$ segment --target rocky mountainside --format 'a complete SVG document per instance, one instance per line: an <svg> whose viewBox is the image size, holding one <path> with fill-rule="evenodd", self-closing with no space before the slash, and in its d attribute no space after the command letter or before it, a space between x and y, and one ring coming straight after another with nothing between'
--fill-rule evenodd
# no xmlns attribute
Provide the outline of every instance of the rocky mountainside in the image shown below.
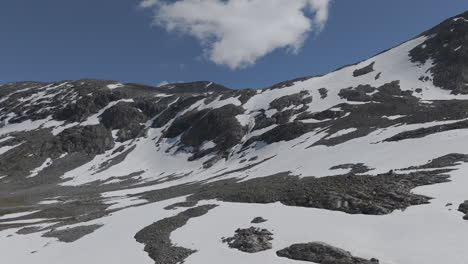
<svg viewBox="0 0 468 264"><path fill-rule="evenodd" d="M465 247L468 243L467 203L468 139L468 11L449 19L408 41L364 61L338 69L329 74L292 80L261 89L232 90L211 82L174 83L158 87L104 80L61 81L52 83L30 82L9 83L0 86L0 246L4 263L164 263L252 263L395 264L468 263Z"/></svg>

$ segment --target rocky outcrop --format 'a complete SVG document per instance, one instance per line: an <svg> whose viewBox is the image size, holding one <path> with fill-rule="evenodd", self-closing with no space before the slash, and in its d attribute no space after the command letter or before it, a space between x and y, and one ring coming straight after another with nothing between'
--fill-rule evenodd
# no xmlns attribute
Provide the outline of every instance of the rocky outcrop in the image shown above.
<svg viewBox="0 0 468 264"><path fill-rule="evenodd" d="M422 128L414 130L402 132L384 140L384 141L391 142L415 138L420 138L425 137L432 134L439 133L452 130L468 128L468 121L462 121L453 123L449 124L443 125L438 125L426 128Z"/></svg>
<svg viewBox="0 0 468 264"><path fill-rule="evenodd" d="M415 63L425 63L429 60L433 60L433 65L430 69L433 79L434 84L439 87L449 90L454 94L468 94L468 88L467 84L468 82L468 45L465 44L468 42L468 23L465 21L468 20L468 11L464 13L448 19L437 26L421 34L428 37L426 41L410 51L410 55ZM422 76L424 79L429 76Z"/></svg>
<svg viewBox="0 0 468 264"><path fill-rule="evenodd" d="M87 235L92 233L101 227L103 226L101 225L90 225L86 226L79 226L65 229L57 230L54 229L43 234L42 237L54 237L58 239L58 240L62 242L69 243L74 242Z"/></svg>
<svg viewBox="0 0 468 264"><path fill-rule="evenodd" d="M254 253L267 250L272 248L271 240L273 240L272 233L265 229L251 227L246 229L236 229L234 237L224 238L222 239L223 243L227 243L230 248L234 248L247 253Z"/></svg>
<svg viewBox="0 0 468 264"><path fill-rule="evenodd" d="M206 214L207 212L216 207L216 205L203 205L189 209L180 213L175 216L163 219L152 224L139 231L135 236L136 241L145 245L144 249L153 260L157 263L172 264L183 263L184 259L197 251L173 245L170 239L170 234L175 230L183 226L192 218L199 217Z"/></svg>
<svg viewBox="0 0 468 264"><path fill-rule="evenodd" d="M234 183L230 182L221 182L207 185L189 197L189 200L204 200L217 199L229 202L258 203L269 203L280 202L286 205L303 207L318 208L345 212L350 214L383 215L388 214L397 209L403 209L413 205L425 204L429 202L429 197L411 193L412 189L418 186L447 182L449 177L443 173L451 170L434 170L403 174L396 174L392 172L373 176L351 174L318 178L310 177L300 178L282 174Z"/></svg>
<svg viewBox="0 0 468 264"><path fill-rule="evenodd" d="M303 104L307 104L312 102L312 97L310 96L308 91L301 91L300 93L288 95L275 99L271 102L270 103L270 108L277 109L278 111L282 111L285 108L292 106L297 106Z"/></svg>
<svg viewBox="0 0 468 264"><path fill-rule="evenodd" d="M120 93L109 91L95 91L97 92L86 95L79 99L74 103L66 105L63 109L54 114L54 118L58 120L62 120L72 122L80 122L84 121L91 115L97 113L101 109L108 105L110 102L119 100L124 96Z"/></svg>
<svg viewBox="0 0 468 264"><path fill-rule="evenodd" d="M251 223L256 224L263 223L267 221L267 220L262 217L255 217L251 222Z"/></svg>
<svg viewBox="0 0 468 264"><path fill-rule="evenodd" d="M147 122L148 118L142 111L134 107L132 103L123 102L119 102L119 103L104 111L102 115L100 116L102 124L107 128L111 130L115 129L119 129L117 136L117 141L120 142L135 138L142 135L145 126L141 123Z"/></svg>
<svg viewBox="0 0 468 264"><path fill-rule="evenodd" d="M377 264L380 262L378 260L373 258L369 260L357 257L354 257L351 253L339 248L334 247L325 243L319 242L311 242L313 243L295 244L290 246L284 249L277 251L277 256L295 260L307 261L319 264Z"/></svg>
<svg viewBox="0 0 468 264"><path fill-rule="evenodd" d="M225 151L238 144L247 131L247 128L241 125L235 116L242 114L245 110L241 107L230 104L219 108L210 110L200 118L197 122L193 123L189 129L181 136L181 143L193 147L198 148L206 141L212 141L216 143L217 149L222 152Z"/></svg>
<svg viewBox="0 0 468 264"><path fill-rule="evenodd" d="M463 217L464 220L468 220L468 200L466 201L465 201L459 205L458 210L459 211L465 214Z"/></svg>
<svg viewBox="0 0 468 264"><path fill-rule="evenodd" d="M78 126L66 129L62 132L53 140L51 148L57 150L62 153L70 153L79 152L86 153L90 155L95 154L101 154L110 149L114 147L114 141L111 132L102 125L92 125L90 126Z"/></svg>
<svg viewBox="0 0 468 264"><path fill-rule="evenodd" d="M353 73L353 77L357 77L370 73L374 71L373 67L375 63L376 62L372 62L372 63L360 69L355 70Z"/></svg>

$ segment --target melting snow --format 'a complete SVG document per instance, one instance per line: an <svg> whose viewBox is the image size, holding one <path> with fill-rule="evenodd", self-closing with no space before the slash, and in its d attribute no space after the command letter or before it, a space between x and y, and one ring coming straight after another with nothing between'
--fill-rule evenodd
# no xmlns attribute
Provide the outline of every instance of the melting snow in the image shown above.
<svg viewBox="0 0 468 264"><path fill-rule="evenodd" d="M51 158L47 158L42 165L35 169L30 172L31 174L27 177L33 177L37 176L40 172L51 165L52 165L52 160Z"/></svg>

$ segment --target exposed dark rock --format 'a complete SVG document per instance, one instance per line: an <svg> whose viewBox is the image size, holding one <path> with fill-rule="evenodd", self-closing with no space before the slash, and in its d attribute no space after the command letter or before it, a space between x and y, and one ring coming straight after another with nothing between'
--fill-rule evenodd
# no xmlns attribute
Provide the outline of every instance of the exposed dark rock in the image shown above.
<svg viewBox="0 0 468 264"><path fill-rule="evenodd" d="M189 112L175 119L171 125L164 134L164 137L169 138L173 138L178 136L188 130L191 126L197 122L199 122L202 117L210 111L211 110L205 109L200 111L194 110Z"/></svg>
<svg viewBox="0 0 468 264"><path fill-rule="evenodd" d="M354 88L341 89L338 95L342 98L344 98L351 101L361 101L363 102L372 100L372 96L367 94L373 92L377 89L369 85L360 85Z"/></svg>
<svg viewBox="0 0 468 264"><path fill-rule="evenodd" d="M153 98L135 98L134 101L134 106L142 111L142 113L146 115L148 117L152 118L159 114L167 108L170 102L177 100L173 97L172 96L168 97L164 97L158 100L156 100Z"/></svg>
<svg viewBox="0 0 468 264"><path fill-rule="evenodd" d="M198 148L206 141L211 141L215 142L218 149L223 151L228 149L239 143L246 132L246 128L239 123L235 116L244 113L244 108L230 104L219 108L213 109L208 112L188 129L181 137L181 142L186 145Z"/></svg>
<svg viewBox="0 0 468 264"><path fill-rule="evenodd" d="M213 91L218 92L223 92L231 90L219 84L207 81L196 81L198 82L176 83L171 83L158 87L164 90L168 93L204 93Z"/></svg>
<svg viewBox="0 0 468 264"><path fill-rule="evenodd" d="M425 169L442 168L454 166L462 162L468 162L468 155L466 154L453 153L440 157L436 158L427 162L426 164L419 166L413 166L403 169L404 170L410 170Z"/></svg>
<svg viewBox="0 0 468 264"><path fill-rule="evenodd" d="M345 115L346 113L342 111L326 110L324 110L324 111L312 113L306 113L306 112L299 114L296 120L302 120L314 118L313 119L319 120L336 119L341 117Z"/></svg>
<svg viewBox="0 0 468 264"><path fill-rule="evenodd" d="M372 63L360 69L358 69L353 72L353 76L356 77L364 75L374 71L373 67L375 63L376 62L372 62Z"/></svg>
<svg viewBox="0 0 468 264"><path fill-rule="evenodd" d="M331 170L340 169L350 169L350 173L356 174L360 174L365 173L371 170L367 166L362 163L357 163L359 164L345 164L334 166L330 168Z"/></svg>
<svg viewBox="0 0 468 264"><path fill-rule="evenodd" d="M288 95L275 99L271 102L270 103L270 107L279 110L277 111L281 111L285 108L293 105L297 106L298 105L311 103L312 101L312 97L310 96L308 91L302 91L299 93Z"/></svg>
<svg viewBox="0 0 468 264"><path fill-rule="evenodd" d="M154 121L152 125L153 128L159 128L163 126L169 122L172 119L181 111L198 101L204 99L204 96L190 96L186 97L180 96L182 97L177 98L175 103L172 104L161 113L160 114Z"/></svg>
<svg viewBox="0 0 468 264"><path fill-rule="evenodd" d="M255 217L251 222L251 223L256 224L262 223L268 221L262 217Z"/></svg>
<svg viewBox="0 0 468 264"><path fill-rule="evenodd" d="M181 202L170 205L165 207L164 209L167 210L172 210L183 207L194 207L197 203L197 201L187 201L185 202Z"/></svg>
<svg viewBox="0 0 468 264"><path fill-rule="evenodd" d="M465 214L468 214L468 200L466 201L465 201L459 205L458 211L459 211Z"/></svg>
<svg viewBox="0 0 468 264"><path fill-rule="evenodd" d="M414 138L420 138L425 137L432 134L448 131L460 129L464 129L468 128L468 121L460 121L454 123L442 125L438 125L426 128L422 128L414 130L402 132L384 140L384 141L389 142L399 141L402 140Z"/></svg>
<svg viewBox="0 0 468 264"><path fill-rule="evenodd" d="M274 142L287 141L294 139L314 129L316 127L311 124L307 124L300 122L295 121L293 122L284 124L276 127L259 136L250 138L249 140L244 143L244 147L247 146L256 141L264 141L269 144Z"/></svg>
<svg viewBox="0 0 468 264"><path fill-rule="evenodd" d="M139 231L135 236L135 238L139 243L146 244L144 249L153 260L157 263L172 264L183 263L184 259L197 251L176 246L171 243L170 234L175 230L183 226L192 218L199 217L206 214L210 210L216 207L216 205L204 205L189 209L180 213L175 216L163 219L152 224Z"/></svg>
<svg viewBox="0 0 468 264"><path fill-rule="evenodd" d="M63 109L57 112L54 116L55 119L60 120L65 120L71 122L81 122L87 119L91 115L97 113L101 109L108 105L110 102L115 101L120 99L124 96L120 93L108 91L98 91L90 95L86 95L76 101L76 103L66 105Z"/></svg>
<svg viewBox="0 0 468 264"><path fill-rule="evenodd" d="M464 13L448 19L435 27L421 34L421 36L429 36L426 41L410 51L410 56L414 62L425 63L431 58L434 62L430 70L434 78L433 81L436 86L452 91L453 94L468 94L468 88L467 84L468 82L468 47L466 44L468 41L468 25L465 21L468 17L468 12Z"/></svg>
<svg viewBox="0 0 468 264"><path fill-rule="evenodd" d="M101 116L101 123L107 128L112 130L117 129L127 128L130 124L137 123L137 124L145 122L147 118L141 111L134 107L131 103L124 102L120 102L115 105L104 111Z"/></svg>
<svg viewBox="0 0 468 264"><path fill-rule="evenodd" d="M277 256L296 260L307 261L316 263L321 264L377 264L380 262L378 260L373 258L369 260L357 257L354 257L351 253L339 248L334 247L325 243L319 242L311 242L313 243L295 244L290 246L284 249L277 251Z"/></svg>
<svg viewBox="0 0 468 264"><path fill-rule="evenodd" d="M269 203L280 202L286 205L293 206L320 208L341 211L352 214L384 215L398 209L404 209L412 205L427 204L431 198L411 193L411 189L419 186L447 182L449 176L442 174L451 170L435 170L404 174L387 173L375 176L357 175L351 174L318 178L310 177L301 178L281 174L263 178L258 178L241 182L226 184L221 182L206 185L189 197L189 200L219 199L223 201L251 203Z"/></svg>
<svg viewBox="0 0 468 264"><path fill-rule="evenodd" d="M244 252L250 253L254 253L267 250L272 248L271 240L273 240L272 233L265 229L251 227L247 229L237 229L234 236L227 238L223 238L223 243L227 243L230 248L234 248Z"/></svg>
<svg viewBox="0 0 468 264"><path fill-rule="evenodd" d="M52 143L52 149L55 149L62 153L66 153L83 152L89 154L99 154L103 153L107 150L111 149L114 145L114 141L111 132L107 130L104 126L100 125L92 125L90 126L78 126L66 129L57 136Z"/></svg>
<svg viewBox="0 0 468 264"><path fill-rule="evenodd" d="M297 78L295 79L282 82L279 83L264 89L271 89L269 90L276 89L280 89L292 86L293 85L298 82L302 82L312 78L323 76L324 75L316 75L318 76L313 76Z"/></svg>
<svg viewBox="0 0 468 264"><path fill-rule="evenodd" d="M321 88L317 91L319 91L321 98L321 99L325 99L326 98L328 94L328 90L325 88Z"/></svg>
<svg viewBox="0 0 468 264"><path fill-rule="evenodd" d="M255 117L255 125L253 129L254 131L257 130L265 128L270 126L276 124L276 119L274 118L268 118L265 114L265 110L261 110Z"/></svg>
<svg viewBox="0 0 468 264"><path fill-rule="evenodd" d="M144 125L140 124L147 121L148 117L140 110L134 107L133 104L125 102L121 102L104 111L104 112L101 116L101 123L107 128L111 130L115 129L119 129L117 136L117 141L121 142L135 138L143 135Z"/></svg>
<svg viewBox="0 0 468 264"><path fill-rule="evenodd" d="M58 238L59 241L69 243L76 241L85 236L92 233L101 227L103 225L90 225L86 226L81 226L59 230L52 230L47 232L42 235L42 237L53 237Z"/></svg>

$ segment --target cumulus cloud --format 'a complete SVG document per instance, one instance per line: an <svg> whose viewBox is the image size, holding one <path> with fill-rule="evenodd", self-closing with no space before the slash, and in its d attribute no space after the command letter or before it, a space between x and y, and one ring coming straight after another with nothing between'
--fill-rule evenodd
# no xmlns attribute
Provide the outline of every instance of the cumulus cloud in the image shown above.
<svg viewBox="0 0 468 264"><path fill-rule="evenodd" d="M153 0L144 0L139 4L145 8L153 8L155 13L154 23L170 32L177 32L195 37L200 41L204 49L204 54L213 62L220 65L225 65L232 69L241 68L254 64L258 58L262 57L276 49L285 48L295 53L299 51L308 35L312 32L321 32L328 18L328 12L331 0L183 0L175 1Z"/></svg>

